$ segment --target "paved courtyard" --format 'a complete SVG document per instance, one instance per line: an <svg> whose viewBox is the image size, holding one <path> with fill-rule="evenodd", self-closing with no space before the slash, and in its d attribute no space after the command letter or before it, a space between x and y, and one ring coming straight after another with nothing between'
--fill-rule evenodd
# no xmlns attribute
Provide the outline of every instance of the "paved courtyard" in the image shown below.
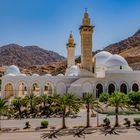
<svg viewBox="0 0 140 140"><path fill-rule="evenodd" d="M40 126L40 121L44 119L20 119L22 120L2 120L1 123L2 127L5 128L15 128L13 127L23 128L25 124L26 121L29 121L31 125L32 128L36 128L36 127ZM86 112L85 110L81 110L78 114L79 117L73 118L66 118L66 122L67 126L79 126L83 125L82 126L86 125ZM60 127L62 123L62 118L47 118L47 119L49 122L49 126L51 126ZM128 118L133 121L133 118L136 117L140 117L140 115L120 115L119 117L119 121L122 125L124 122L124 118ZM99 123L101 124L103 123L103 119L108 115L99 114ZM93 118L91 118L91 124L92 126L96 126L97 124L97 118L95 117ZM114 121L115 117L113 114L112 116L108 116L108 118L110 118L112 124L114 124Z"/></svg>

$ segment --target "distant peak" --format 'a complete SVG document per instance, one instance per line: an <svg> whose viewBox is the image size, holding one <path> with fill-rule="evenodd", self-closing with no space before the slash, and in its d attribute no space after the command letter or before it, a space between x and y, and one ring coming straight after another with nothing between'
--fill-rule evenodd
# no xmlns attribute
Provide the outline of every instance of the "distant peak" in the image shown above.
<svg viewBox="0 0 140 140"><path fill-rule="evenodd" d="M29 46L25 46L25 48L35 48L33 49L38 48L40 48L40 47L35 45L31 45Z"/></svg>
<svg viewBox="0 0 140 140"><path fill-rule="evenodd" d="M140 36L140 29L133 35L136 36Z"/></svg>
<svg viewBox="0 0 140 140"><path fill-rule="evenodd" d="M0 47L4 48L21 48L23 47L19 45L14 43L10 43L12 44L8 44Z"/></svg>

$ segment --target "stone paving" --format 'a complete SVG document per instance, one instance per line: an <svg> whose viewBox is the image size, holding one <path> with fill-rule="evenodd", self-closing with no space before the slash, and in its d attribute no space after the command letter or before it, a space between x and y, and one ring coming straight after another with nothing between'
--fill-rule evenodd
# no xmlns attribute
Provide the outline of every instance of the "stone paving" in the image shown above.
<svg viewBox="0 0 140 140"><path fill-rule="evenodd" d="M2 120L1 123L2 127L5 128L16 128L14 127L23 128L24 126L26 121L29 121L33 129L34 128L39 127L40 125L41 120L44 120L42 119L23 119L19 120ZM83 125L82 126L86 125L86 112L85 110L81 110L78 115L80 117L72 118L66 118L66 125L69 126L79 126ZM61 127L62 122L62 118L47 118L47 119L49 122L49 126ZM133 118L136 117L140 117L140 115L119 115L119 121L122 125L124 122L124 118L128 118L133 121ZM91 120L91 124L92 126L96 126L97 124L97 118L95 117L93 118L92 116ZM103 123L103 119L108 115L99 114L99 123L101 124ZM115 117L113 114L112 116L108 116L108 118L110 118L112 124L114 124L114 121Z"/></svg>

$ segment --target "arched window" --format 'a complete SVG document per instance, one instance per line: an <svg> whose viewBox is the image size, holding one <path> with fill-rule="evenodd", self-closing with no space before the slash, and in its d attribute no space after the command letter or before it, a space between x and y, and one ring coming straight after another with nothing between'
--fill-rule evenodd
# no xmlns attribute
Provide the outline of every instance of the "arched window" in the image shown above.
<svg viewBox="0 0 140 140"><path fill-rule="evenodd" d="M139 87L138 84L134 83L132 86L132 91L136 91L135 92L139 91Z"/></svg>
<svg viewBox="0 0 140 140"><path fill-rule="evenodd" d="M109 84L108 88L108 92L111 96L112 92L113 94L115 90L115 85L111 83L112 84Z"/></svg>
<svg viewBox="0 0 140 140"><path fill-rule="evenodd" d="M23 96L27 95L27 87L24 83L20 83L18 89L18 93L19 97L23 97Z"/></svg>
<svg viewBox="0 0 140 140"><path fill-rule="evenodd" d="M103 93L103 88L102 84L97 84L96 87L96 98L99 98L100 94Z"/></svg>
<svg viewBox="0 0 140 140"><path fill-rule="evenodd" d="M33 83L33 84L31 88L31 93L35 95L39 95L40 93L40 88L38 84L37 83Z"/></svg>
<svg viewBox="0 0 140 140"><path fill-rule="evenodd" d="M127 86L124 82L123 84L121 84L120 88L120 92L127 94Z"/></svg>
<svg viewBox="0 0 140 140"><path fill-rule="evenodd" d="M14 92L13 87L11 83L9 83L5 85L5 90L4 88L5 94L5 99L9 99L13 97L14 97Z"/></svg>
<svg viewBox="0 0 140 140"><path fill-rule="evenodd" d="M50 83L46 83L44 89L44 94L51 95L52 95L53 90L51 84Z"/></svg>

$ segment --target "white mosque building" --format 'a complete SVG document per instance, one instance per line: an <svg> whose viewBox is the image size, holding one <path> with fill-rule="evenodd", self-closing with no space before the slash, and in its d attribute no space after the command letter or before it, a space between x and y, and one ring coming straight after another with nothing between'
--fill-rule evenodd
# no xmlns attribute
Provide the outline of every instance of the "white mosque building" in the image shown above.
<svg viewBox="0 0 140 140"><path fill-rule="evenodd" d="M81 37L81 65L75 65L75 46L74 39L71 33L67 45L67 67L65 75L61 74L54 76L48 74L41 76L37 74L33 74L32 76L26 75L21 73L18 67L13 65L8 67L2 79L1 93L1 97L9 100L15 97L21 97L32 93L36 95L44 95L42 94L52 95L55 93L57 94L72 93L76 94L80 96L85 92L89 92L93 93L94 97L97 99L102 92L107 92L110 94L115 91L119 91L123 92L127 94L130 91L139 91L140 87L140 71L133 71L128 64L126 60L122 57L118 55L114 55L108 52L104 51L98 52L93 58L92 53L92 35L95 27L91 25L89 16L86 10L83 18L81 27L79 28Z"/></svg>

